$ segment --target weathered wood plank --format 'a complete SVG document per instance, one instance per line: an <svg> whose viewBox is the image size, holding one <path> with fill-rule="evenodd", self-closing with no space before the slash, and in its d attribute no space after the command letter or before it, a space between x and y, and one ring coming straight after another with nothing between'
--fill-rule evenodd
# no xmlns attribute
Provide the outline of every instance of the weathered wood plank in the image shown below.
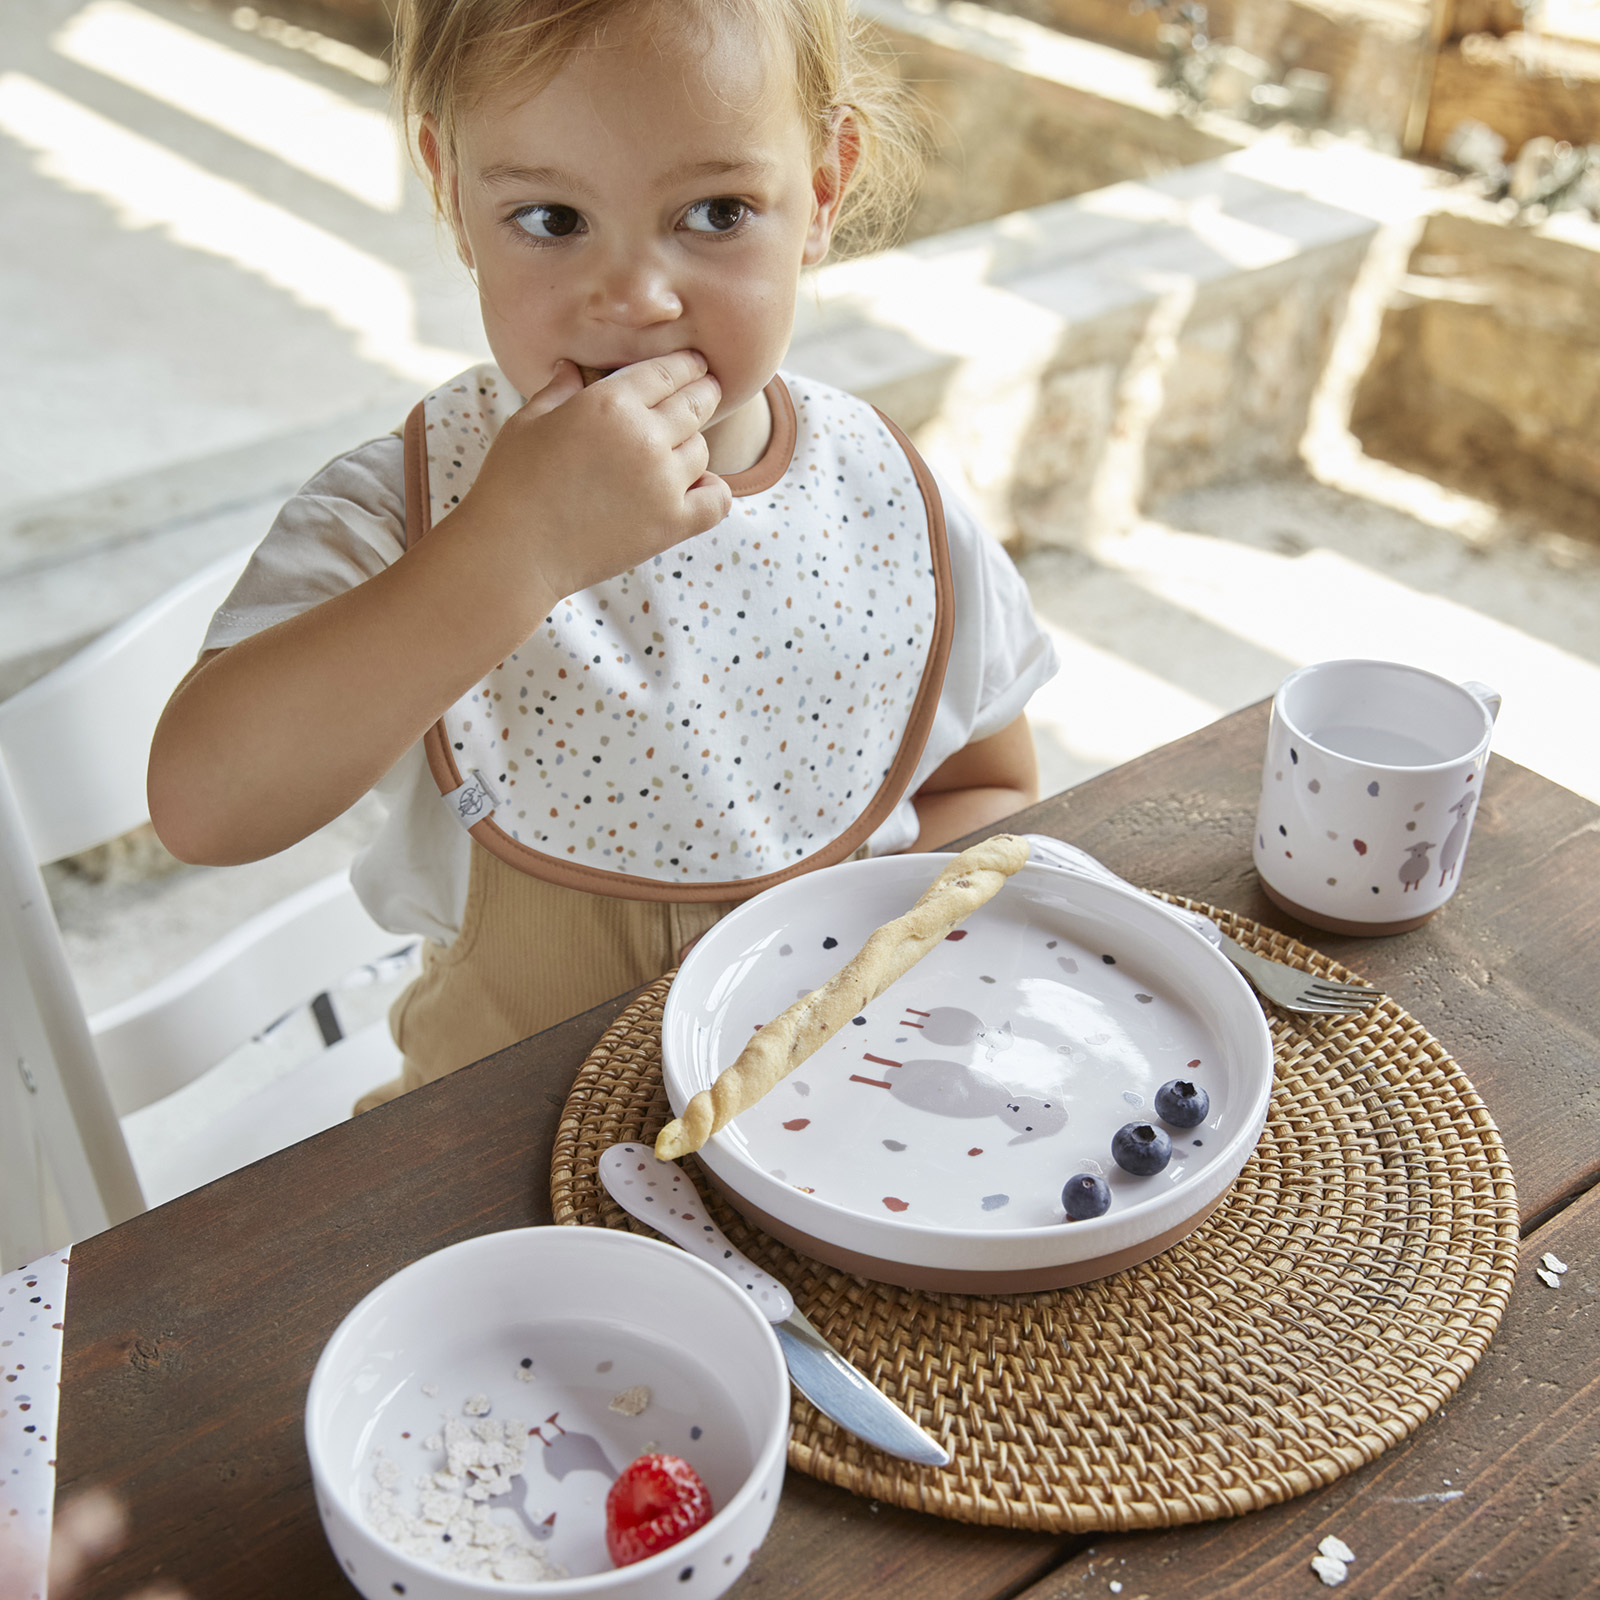
<svg viewBox="0 0 1600 1600"><path fill-rule="evenodd" d="M133 1544L84 1587L86 1597L118 1597L159 1576L229 1600L319 1600L352 1592L329 1557L315 1515L300 1430L306 1384L324 1340L359 1297L407 1262L465 1236L549 1220L547 1174L556 1121L573 1073L621 1000L77 1247L69 1286L59 1464L61 1493L106 1482L130 1503ZM1451 1047L1503 1123L1527 1217L1584 1187L1600 1161L1600 1108L1591 1089L1600 1047L1600 935L1592 888L1600 879L1600 809L1498 759L1490 774L1461 893L1426 929L1394 939L1362 942L1302 934L1381 983ZM1294 931L1260 896L1248 858L1266 710L1257 707L1033 809L1014 824L1071 837L1135 881L1194 894ZM869 1504L795 1476L771 1538L740 1592L800 1591L820 1599L1012 1595L1083 1544L973 1529ZM1196 1530L1190 1537L1228 1540L1227 1532Z"/></svg>
<svg viewBox="0 0 1600 1600"><path fill-rule="evenodd" d="M864 1500L791 1471L786 1480L780 1511L756 1561L730 1593L742 1600L759 1600L764 1595L791 1594L811 1600L984 1600L1013 1593L1042 1577L1090 1541L1083 1538L1059 1538L972 1527Z"/></svg>
<svg viewBox="0 0 1600 1600"><path fill-rule="evenodd" d="M1600 1395L1600 1191L1593 1191L1527 1239L1515 1289L1497 1337L1455 1398L1401 1446L1325 1490L1242 1519L1161 1533L1100 1539L1018 1600L1104 1600L1114 1580L1122 1600L1205 1600L1323 1592L1308 1565L1322 1538L1333 1533L1356 1553L1346 1592L1379 1600L1517 1594L1548 1600L1574 1600L1600 1592L1600 1455L1595 1448L1595 1417ZM1552 1291L1533 1272L1539 1255L1548 1249L1572 1266L1560 1288Z"/></svg>
<svg viewBox="0 0 1600 1600"><path fill-rule="evenodd" d="M1482 122L1506 139L1511 157L1531 138L1541 136L1583 144L1592 141L1600 124L1600 51L1576 43L1517 35L1498 40L1480 36L1445 46L1437 58L1422 154L1437 158L1452 131L1465 118Z"/></svg>

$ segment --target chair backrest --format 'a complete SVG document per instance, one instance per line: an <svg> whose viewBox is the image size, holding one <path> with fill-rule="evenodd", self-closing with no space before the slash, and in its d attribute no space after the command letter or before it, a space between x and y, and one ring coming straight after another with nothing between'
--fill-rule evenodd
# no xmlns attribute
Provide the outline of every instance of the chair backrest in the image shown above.
<svg viewBox="0 0 1600 1600"><path fill-rule="evenodd" d="M0 1239L9 1260L26 1259L25 1241L42 1226L26 1198L28 1153L14 1123L19 1113L30 1118L76 1239L144 1210L144 1201L118 1119L191 1081L282 1015L355 968L374 962L405 941L372 923L341 872L273 906L143 993L88 1020L84 1014L39 866L118 836L148 820L145 779L151 737L168 696L195 659L207 623L241 571L249 552L241 551L208 567L0 706L0 1069L16 1075L0 1087L0 1118L13 1125L0 1141Z"/></svg>
<svg viewBox="0 0 1600 1600"><path fill-rule="evenodd" d="M219 559L102 636L59 667L0 704L0 751L37 864L54 861L114 838L149 820L144 781L152 735L169 695L195 659L209 621L241 572L250 552L242 550Z"/></svg>
<svg viewBox="0 0 1600 1600"><path fill-rule="evenodd" d="M90 1029L117 1115L122 1116L173 1093L339 977L390 955L408 941L376 925L354 894L347 871L339 871L269 907L217 941L190 962L137 995L90 1018Z"/></svg>

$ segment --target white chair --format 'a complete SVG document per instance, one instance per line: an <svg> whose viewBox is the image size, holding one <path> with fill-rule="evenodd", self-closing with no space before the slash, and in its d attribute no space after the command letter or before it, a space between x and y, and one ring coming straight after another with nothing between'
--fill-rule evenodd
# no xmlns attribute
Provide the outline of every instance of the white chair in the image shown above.
<svg viewBox="0 0 1600 1600"><path fill-rule="evenodd" d="M67 1242L50 1218L48 1174L72 1239L80 1239L347 1118L357 1096L398 1071L398 1054L381 1023L336 1043L213 1122L159 1172L136 1171L119 1119L191 1082L285 1014L330 989L345 974L393 955L406 941L371 922L341 872L273 906L146 991L93 1017L85 1016L39 867L125 833L148 819L145 778L150 738L171 689L194 660L206 624L244 566L245 551L211 565L0 706L0 1262L11 1268ZM324 1037L337 1037L325 999L318 1011Z"/></svg>

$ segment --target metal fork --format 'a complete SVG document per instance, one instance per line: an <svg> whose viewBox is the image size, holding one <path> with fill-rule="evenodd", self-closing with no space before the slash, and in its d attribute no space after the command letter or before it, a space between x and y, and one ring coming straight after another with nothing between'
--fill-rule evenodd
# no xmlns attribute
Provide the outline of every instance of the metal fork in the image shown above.
<svg viewBox="0 0 1600 1600"><path fill-rule="evenodd" d="M1259 955L1244 948L1218 930L1219 949L1245 976L1262 995L1281 1007L1295 1011L1342 1015L1365 1010L1384 997L1382 992L1370 986L1329 980Z"/></svg>
<svg viewBox="0 0 1600 1600"><path fill-rule="evenodd" d="M1152 896L1130 884L1083 850L1049 836L1026 834L1033 860L1135 891L1199 932L1238 968L1262 996L1283 1008L1301 1012L1340 1015L1363 1011L1384 997L1382 991L1369 986L1329 980L1248 951L1223 933L1212 919Z"/></svg>

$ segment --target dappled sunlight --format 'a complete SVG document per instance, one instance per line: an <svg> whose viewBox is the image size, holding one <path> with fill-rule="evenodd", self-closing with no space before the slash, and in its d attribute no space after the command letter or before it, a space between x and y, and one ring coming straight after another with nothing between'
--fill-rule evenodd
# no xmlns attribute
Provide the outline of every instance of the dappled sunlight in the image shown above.
<svg viewBox="0 0 1600 1600"><path fill-rule="evenodd" d="M1260 226L1229 214L1225 209L1220 196L1208 195L1184 203L1179 214L1174 220L1229 263L1244 270L1251 270L1288 259L1299 249L1298 241L1281 232Z"/></svg>
<svg viewBox="0 0 1600 1600"><path fill-rule="evenodd" d="M925 18L925 36L947 45L1084 92L1159 115L1172 113L1174 94L1160 86L1158 65L1141 57L1052 30L1026 18L960 0L940 5L931 0L875 0L867 9L876 19L892 23L899 8Z"/></svg>
<svg viewBox="0 0 1600 1600"><path fill-rule="evenodd" d="M1032 704L1047 791L1081 780L1266 695L1297 665L1331 656L1370 653L1493 682L1507 697L1496 747L1566 786L1600 800L1600 756L1572 734L1600 709L1600 641L1550 563L1511 547L1496 508L1362 453L1346 427L1353 387L1372 359L1382 313L1403 278L1419 226L1391 226L1368 251L1315 397L1304 445L1309 474L1220 484L1149 505L1148 463L1206 287L1361 234L1350 220L1413 218L1433 177L1422 169L1315 136L1308 147L1270 133L1252 137L1205 174L1129 181L827 270L828 295L802 294L797 350L831 340L829 380L867 391L891 377L909 393L938 392L918 438L1000 530L1036 433L1042 389L1065 340L1099 314L1143 310L1133 347L1105 378L1109 423L1071 508L1088 530L1070 551L1038 550L1020 563L1064 667ZM428 385L476 358L450 318L471 296L442 292L434 237L382 103L383 62L346 44L247 7L206 15L126 0L93 0L54 11L0 80L0 134L30 154L40 179L103 203L109 227L154 233L172 244L171 302L183 326L203 327L217 297L191 283L202 257L238 272L222 303L237 327L237 364L268 355L304 309L327 320L309 335L331 346L342 331L362 360L402 384ZM1111 102L1160 110L1170 97L1153 87L1153 65L985 7L877 0L867 10L889 23L902 9L938 23L954 46ZM209 416L244 405L219 386ZM151 399L178 417L178 390ZM274 427L294 412L275 390ZM108 274L121 256L93 256Z"/></svg>
<svg viewBox="0 0 1600 1600"><path fill-rule="evenodd" d="M270 14L265 14L250 6L239 6L229 14L228 21L234 28L310 57L326 65L371 84L386 85L389 81L389 69L383 60L340 40Z"/></svg>
<svg viewBox="0 0 1600 1600"><path fill-rule="evenodd" d="M1242 639L1294 666L1340 657L1378 657L1408 662L1457 680L1486 680L1505 696L1494 744L1500 753L1591 799L1600 801L1600 747L1586 735L1600 706L1600 664L1452 596L1444 582L1435 590L1417 587L1336 549L1314 546L1292 554L1194 532L1146 518L1124 533L1091 540L1095 560L1140 585L1175 618L1189 617ZM1205 661L1198 658L1185 688L1203 694L1207 683ZM1551 568L1544 581L1552 593L1562 585L1562 576ZM1268 695L1276 684L1264 681L1259 690ZM1270 484L1257 491L1271 497Z"/></svg>
<svg viewBox="0 0 1600 1600"><path fill-rule="evenodd" d="M393 212L402 208L404 171L401 149L381 103L365 106L307 79L235 51L122 0L93 0L52 37L52 46L60 55L180 110L377 209Z"/></svg>
<svg viewBox="0 0 1600 1600"><path fill-rule="evenodd" d="M1426 477L1368 455L1351 438L1346 449L1325 451L1314 456L1308 451L1309 462L1316 477L1330 487L1385 507L1478 544L1492 537L1501 525L1502 513L1490 503L1438 483Z"/></svg>
<svg viewBox="0 0 1600 1600"><path fill-rule="evenodd" d="M471 354L422 344L415 337L415 300L405 275L379 259L122 126L27 75L11 71L0 76L0 131L34 153L41 174L75 191L96 196L112 208L121 226L130 229L158 228L175 243L223 259L259 277L356 336L360 355L399 376L429 384L468 363Z"/></svg>
<svg viewBox="0 0 1600 1600"><path fill-rule="evenodd" d="M1140 755L1151 748L1206 726L1231 707L1218 705L1122 656L1101 648L1041 616L1062 665L1059 674L1034 695L1027 711L1039 750L1042 792L1049 793Z"/></svg>
<svg viewBox="0 0 1600 1600"><path fill-rule="evenodd" d="M1176 222L1181 216L1182 204L1167 192L1150 184L1128 181L1076 197L1077 208L1091 215L1141 223L1158 222Z"/></svg>
<svg viewBox="0 0 1600 1600"><path fill-rule="evenodd" d="M1214 251L1221 260L1239 269L1252 270L1291 258L1300 247L1300 242L1288 235L1228 213L1221 196L1209 194L1189 198L1164 192L1150 185L1127 182L1079 198L1080 207L1091 214L1141 223L1166 223Z"/></svg>

